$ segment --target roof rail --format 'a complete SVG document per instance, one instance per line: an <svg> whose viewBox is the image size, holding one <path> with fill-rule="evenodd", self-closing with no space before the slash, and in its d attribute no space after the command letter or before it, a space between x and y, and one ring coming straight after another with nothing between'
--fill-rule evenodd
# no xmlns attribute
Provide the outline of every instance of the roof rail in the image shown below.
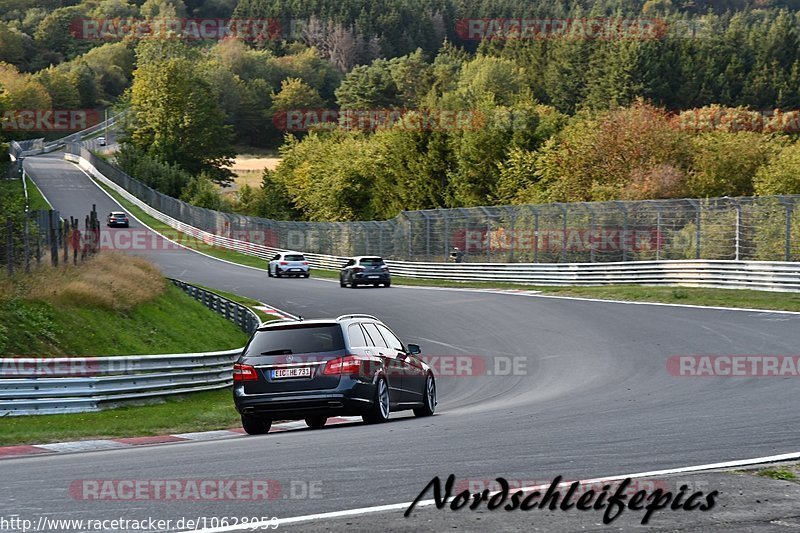
<svg viewBox="0 0 800 533"><path fill-rule="evenodd" d="M352 318L363 318L372 319L378 321L380 320L376 317L371 315L365 314L345 314L347 315L342 315L336 318L336 321L339 321Z"/></svg>

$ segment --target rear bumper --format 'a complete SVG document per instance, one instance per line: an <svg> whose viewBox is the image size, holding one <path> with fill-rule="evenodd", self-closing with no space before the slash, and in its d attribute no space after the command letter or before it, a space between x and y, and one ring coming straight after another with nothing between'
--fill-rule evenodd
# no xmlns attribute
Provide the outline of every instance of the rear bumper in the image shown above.
<svg viewBox="0 0 800 533"><path fill-rule="evenodd" d="M279 418L296 419L314 415L337 416L360 415L367 411L372 405L374 396L374 384L357 382L349 389L340 388L322 391L307 391L287 393L245 394L242 386L236 385L233 390L234 401L237 411L241 414L255 414L275 419Z"/></svg>
<svg viewBox="0 0 800 533"><path fill-rule="evenodd" d="M389 273L384 273L380 274L368 274L356 275L352 281L357 284L365 284L386 283L391 281L391 277Z"/></svg>

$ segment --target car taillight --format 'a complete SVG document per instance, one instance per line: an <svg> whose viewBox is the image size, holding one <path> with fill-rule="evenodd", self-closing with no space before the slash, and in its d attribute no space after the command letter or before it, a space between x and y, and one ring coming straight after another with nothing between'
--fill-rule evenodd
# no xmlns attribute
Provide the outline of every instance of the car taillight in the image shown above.
<svg viewBox="0 0 800 533"><path fill-rule="evenodd" d="M307 261L303 261L302 264L305 265L309 265L309 262Z"/></svg>
<svg viewBox="0 0 800 533"><path fill-rule="evenodd" d="M324 375L351 375L358 374L361 369L361 360L355 356L349 355L347 356L334 359L327 362L323 372Z"/></svg>
<svg viewBox="0 0 800 533"><path fill-rule="evenodd" d="M355 267L353 270L356 272L360 272L364 271L364 267L362 267L358 266L360 267Z"/></svg>
<svg viewBox="0 0 800 533"><path fill-rule="evenodd" d="M233 381L254 381L258 379L256 369L251 365L242 364L236 363L233 370Z"/></svg>
<svg viewBox="0 0 800 533"><path fill-rule="evenodd" d="M282 261L278 263L283 266L290 264L289 263L285 261Z"/></svg>

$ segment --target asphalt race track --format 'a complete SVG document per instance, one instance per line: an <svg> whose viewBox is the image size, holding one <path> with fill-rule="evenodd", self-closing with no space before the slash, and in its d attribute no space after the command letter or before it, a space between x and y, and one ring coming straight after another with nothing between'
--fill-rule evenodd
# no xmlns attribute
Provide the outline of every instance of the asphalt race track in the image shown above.
<svg viewBox="0 0 800 533"><path fill-rule="evenodd" d="M675 377L666 372L667 357L681 354L796 354L800 339L800 315L595 302L454 290L342 288L328 280L268 279L265 272L221 262L184 249L139 251L160 265L165 275L246 295L306 318L337 316L351 311L378 315L407 342L418 342L426 355L475 355L489 362L483 370L478 362L468 376L440 377L437 416L422 420L401 413L385 425L371 426L356 424L229 440L6 460L0 464L0 515L45 513L58 518L134 517L267 516L287 517L412 501L433 476L455 474L460 479L506 478L547 481L560 474L566 479L582 479L795 452L800 448L797 384L792 378L725 378ZM69 485L79 479L262 479L277 480L285 490L272 501L177 502L173 501L81 501L69 496ZM101 217L119 207L78 168L54 155L26 159L26 170L61 215L83 217L95 202ZM514 361L518 372L495 376ZM388 516L402 526L401 511ZM303 487L314 487L314 498L304 494Z"/></svg>

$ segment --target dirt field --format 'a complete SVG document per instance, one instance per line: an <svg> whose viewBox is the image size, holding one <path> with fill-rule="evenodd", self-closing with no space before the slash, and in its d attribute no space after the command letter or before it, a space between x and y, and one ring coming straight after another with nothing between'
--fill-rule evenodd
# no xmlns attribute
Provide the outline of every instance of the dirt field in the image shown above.
<svg viewBox="0 0 800 533"><path fill-rule="evenodd" d="M240 187L246 184L252 187L258 188L261 184L263 170L267 168L274 170L282 159L274 157L265 157L237 156L231 169L236 175L233 186L224 189L224 194L235 192Z"/></svg>

